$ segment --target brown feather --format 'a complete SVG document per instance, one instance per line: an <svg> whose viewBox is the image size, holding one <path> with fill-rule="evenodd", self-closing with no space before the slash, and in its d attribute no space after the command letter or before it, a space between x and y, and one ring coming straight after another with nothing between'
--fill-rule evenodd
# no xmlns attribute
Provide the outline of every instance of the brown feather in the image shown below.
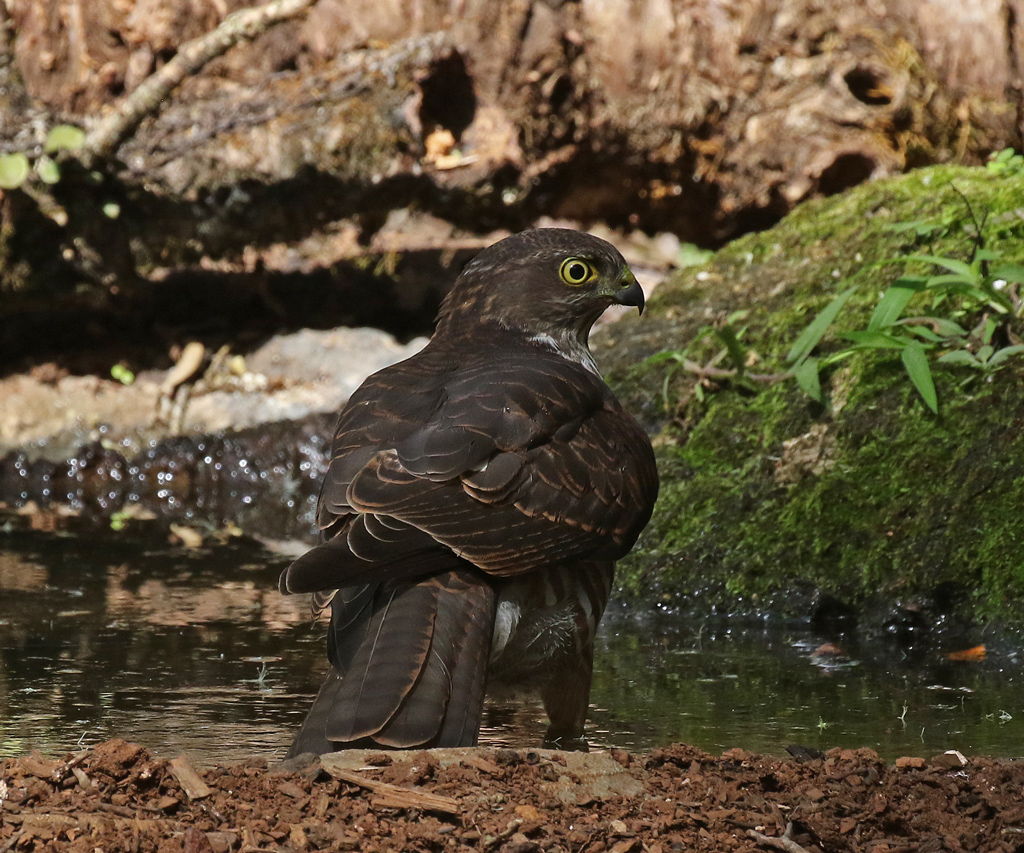
<svg viewBox="0 0 1024 853"><path fill-rule="evenodd" d="M398 711L374 738L381 745L404 748L429 744L435 746L467 746L475 744L483 694L496 597L493 587L476 572L462 571L436 576L429 581L438 587L437 607L428 658L417 682L407 695Z"/></svg>
<svg viewBox="0 0 1024 853"><path fill-rule="evenodd" d="M345 676L326 720L326 737L333 742L348 742L375 735L394 716L423 671L429 651L436 612L438 589L432 582L381 590L372 615L359 629L359 639L354 652L344 669Z"/></svg>

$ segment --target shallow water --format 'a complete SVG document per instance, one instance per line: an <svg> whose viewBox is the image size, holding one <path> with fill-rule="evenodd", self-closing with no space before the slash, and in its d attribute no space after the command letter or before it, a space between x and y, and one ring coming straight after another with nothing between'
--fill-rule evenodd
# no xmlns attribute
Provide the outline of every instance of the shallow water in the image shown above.
<svg viewBox="0 0 1024 853"><path fill-rule="evenodd" d="M247 540L233 539L214 547L186 550L125 529L117 533L100 528L86 535L20 530L0 532L0 758L37 748L54 755L112 737L134 740L169 758L186 750L200 763L226 762L260 754L272 760L281 757L309 705L325 667L322 626L311 626L304 599L277 593L276 577L285 561ZM945 650L880 643L859 648L853 639L818 636L803 626L700 621L680 616L635 617L612 610L599 640L588 737L595 748L621 746L639 751L681 740L715 753L734 746L781 755L790 744L820 748L870 746L889 759L902 755L930 756L947 749L1009 757L1024 755L1024 682L1017 648L989 643L984 660L950 661ZM527 700L489 704L481 742L492 745L539 745L545 720L538 704Z"/></svg>

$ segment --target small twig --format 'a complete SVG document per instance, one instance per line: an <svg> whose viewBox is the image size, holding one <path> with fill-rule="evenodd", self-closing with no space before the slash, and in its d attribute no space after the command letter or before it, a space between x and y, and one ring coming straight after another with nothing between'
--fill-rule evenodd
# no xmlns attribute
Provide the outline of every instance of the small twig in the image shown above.
<svg viewBox="0 0 1024 853"><path fill-rule="evenodd" d="M683 359L680 365L682 369L701 378L722 379L738 377L738 371L734 369L717 368L710 365L702 365L689 359ZM764 374L751 373L744 371L742 376L756 382L771 383L787 380L792 377L792 373Z"/></svg>
<svg viewBox="0 0 1024 853"><path fill-rule="evenodd" d="M972 255L972 259L976 257L977 252L986 248L986 242L983 233L983 229L988 219L989 211L986 210L980 222L976 215L973 207L970 201L966 195L955 183L951 181L950 186L957 195L963 200L976 231L974 239L975 245ZM987 275L987 262L983 262L983 274Z"/></svg>
<svg viewBox="0 0 1024 853"><path fill-rule="evenodd" d="M189 76L196 73L210 61L224 53L240 41L254 39L272 25L300 14L312 6L317 0L273 0L262 6L238 11L230 15L215 29L182 45L174 57L126 96L115 110L95 125L86 137L85 151L97 157L107 157L115 153L119 146L138 126L146 116L158 110L169 93Z"/></svg>
<svg viewBox="0 0 1024 853"><path fill-rule="evenodd" d="M114 804L103 802L96 802L93 807L102 811L111 813L121 817L130 818L137 818L137 812L126 806L119 806Z"/></svg>
<svg viewBox="0 0 1024 853"><path fill-rule="evenodd" d="M25 834L26 830L22 829L17 831L5 842L0 847L0 853L6 853L18 843Z"/></svg>
<svg viewBox="0 0 1024 853"><path fill-rule="evenodd" d="M510 821L506 828L495 836L485 838L483 845L485 850L490 850L497 846L509 838L517 832L523 823L521 819L516 818Z"/></svg>
<svg viewBox="0 0 1024 853"><path fill-rule="evenodd" d="M765 835L752 829L748 830L748 835L760 844L791 853L810 853L807 850L796 842L792 840L791 835L793 827L792 821L787 824L785 831L782 836L774 837Z"/></svg>

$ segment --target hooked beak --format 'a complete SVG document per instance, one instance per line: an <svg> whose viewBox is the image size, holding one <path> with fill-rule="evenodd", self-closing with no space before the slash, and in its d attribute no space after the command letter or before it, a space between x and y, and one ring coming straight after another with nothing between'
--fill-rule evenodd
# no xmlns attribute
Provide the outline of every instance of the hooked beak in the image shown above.
<svg viewBox="0 0 1024 853"><path fill-rule="evenodd" d="M643 313L645 302L644 292L631 271L627 271L622 280L622 286L614 296L613 298L616 303L627 306L637 307L639 315Z"/></svg>

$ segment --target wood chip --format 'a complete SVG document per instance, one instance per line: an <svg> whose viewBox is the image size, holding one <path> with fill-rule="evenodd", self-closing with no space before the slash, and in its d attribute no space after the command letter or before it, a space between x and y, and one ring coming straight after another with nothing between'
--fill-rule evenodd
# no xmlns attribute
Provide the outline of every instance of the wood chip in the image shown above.
<svg viewBox="0 0 1024 853"><path fill-rule="evenodd" d="M301 850L306 849L309 845L309 841L305 831L302 826L295 824L290 827L289 836L289 841L292 846Z"/></svg>
<svg viewBox="0 0 1024 853"><path fill-rule="evenodd" d="M501 772L499 767L495 764L481 757L471 755L467 755L461 760L467 765L490 775L497 775Z"/></svg>
<svg viewBox="0 0 1024 853"><path fill-rule="evenodd" d="M297 800L307 796L306 792L298 785L293 782L285 781L278 785L278 790L283 794Z"/></svg>
<svg viewBox="0 0 1024 853"><path fill-rule="evenodd" d="M194 826L190 826L185 829L183 840L183 847L184 853L215 853L214 849L205 832Z"/></svg>
<svg viewBox="0 0 1024 853"><path fill-rule="evenodd" d="M71 768L74 775L75 776L80 788L87 791L91 786L91 781L86 773L76 766Z"/></svg>
<svg viewBox="0 0 1024 853"><path fill-rule="evenodd" d="M179 799L169 795L161 797L156 803L154 807L158 810L163 811L168 811L173 809L180 805Z"/></svg>
<svg viewBox="0 0 1024 853"><path fill-rule="evenodd" d="M58 763L43 758L38 751L33 751L29 756L21 759L18 765L19 769L24 773L44 780L53 781L55 777L55 772L58 767Z"/></svg>
<svg viewBox="0 0 1024 853"><path fill-rule="evenodd" d="M211 795L211 790L194 768L187 756L184 754L170 761L170 769L185 793L190 800L196 800Z"/></svg>

